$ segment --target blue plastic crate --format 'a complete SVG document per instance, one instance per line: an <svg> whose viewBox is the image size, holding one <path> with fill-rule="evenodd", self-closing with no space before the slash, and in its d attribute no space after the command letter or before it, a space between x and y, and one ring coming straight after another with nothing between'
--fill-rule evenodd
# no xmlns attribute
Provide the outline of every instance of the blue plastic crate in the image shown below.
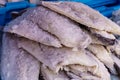
<svg viewBox="0 0 120 80"><path fill-rule="evenodd" d="M13 11L18 11L31 7L35 7L36 5L35 4L31 4L27 1L22 1L20 2L12 2L6 3L5 7L1 7L0 10L0 25L3 26L4 25L11 20L12 20L10 12L11 13Z"/></svg>
<svg viewBox="0 0 120 80"><path fill-rule="evenodd" d="M111 17L112 16L112 12L116 10L120 9L120 0L46 0L49 1L70 1L77 2L81 2L89 6L103 14L103 15L107 17Z"/></svg>
<svg viewBox="0 0 120 80"><path fill-rule="evenodd" d="M81 2L93 8L94 9L98 10L98 11L104 15L104 16L109 17L112 15L112 12L120 8L120 3L119 5L120 1L120 0L95 0L97 1L93 0L46 0L49 1L70 1ZM25 1L18 2L14 2L6 3L5 7L0 8L0 25L4 26L2 25L4 25L11 20L12 20L10 12L11 13L13 11L19 11L23 9L25 9L30 7L34 7L37 5L33 4L31 4L27 1L29 0L25 0Z"/></svg>
<svg viewBox="0 0 120 80"><path fill-rule="evenodd" d="M0 8L0 25L4 25L5 23L6 11L6 9L4 8Z"/></svg>
<svg viewBox="0 0 120 80"><path fill-rule="evenodd" d="M94 1L96 0L91 0L90 2L84 3L88 5L89 5L89 6L94 8L99 7L105 5L115 4L118 3L118 0L98 0Z"/></svg>

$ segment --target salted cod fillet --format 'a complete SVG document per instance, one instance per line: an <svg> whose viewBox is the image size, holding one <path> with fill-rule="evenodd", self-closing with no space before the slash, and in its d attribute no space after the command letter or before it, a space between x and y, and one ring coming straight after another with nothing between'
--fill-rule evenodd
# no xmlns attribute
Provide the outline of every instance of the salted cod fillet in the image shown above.
<svg viewBox="0 0 120 80"><path fill-rule="evenodd" d="M96 62L91 58L84 53L84 51L80 50L82 51L72 51L72 49L63 47L61 48L56 48L43 45L33 41L21 38L20 40L19 38L19 42L18 46L23 49L24 49L30 53L35 57L46 66L50 67L48 68L52 70L53 70L54 73L57 73L60 69L64 68L62 67L68 65L73 64L78 64L83 65L89 67L95 67L95 69L98 67Z"/></svg>
<svg viewBox="0 0 120 80"><path fill-rule="evenodd" d="M26 12L21 16L20 16L14 20L9 23L9 24L5 26L4 31L5 32L14 33L20 36L22 36L29 39L36 41L49 46L60 47L61 47L61 43L60 42L56 37L52 35L47 32L44 31L38 27L38 25L31 21L25 19L29 14L30 16L30 12Z"/></svg>
<svg viewBox="0 0 120 80"><path fill-rule="evenodd" d="M40 28L46 31L47 31L52 34L56 36L64 46L70 47L73 48L86 48L91 42L91 38L86 34L82 31L78 24L68 18L57 13L47 8L40 6L39 7L31 9L32 10L27 10L32 13L29 15L31 16L27 17L27 19L32 21L39 25L39 29Z"/></svg>
<svg viewBox="0 0 120 80"><path fill-rule="evenodd" d="M66 16L75 21L86 26L99 30L106 31L111 33L120 35L120 27L116 24L110 20L108 19L98 12L89 7L88 6L81 3L73 2L48 2L42 1L41 4L46 7L54 11Z"/></svg>
<svg viewBox="0 0 120 80"><path fill-rule="evenodd" d="M64 69L59 71L58 73L55 73L51 70L47 68L49 67L42 66L41 70L42 74L43 75L45 80L110 80L110 76L107 70L103 64L98 60L97 63L98 61L99 67L98 74L97 75L91 74L88 69L90 68L83 66L79 65L75 66L77 65L68 65L67 68L70 67L68 70ZM97 72L93 70L93 72L91 73L95 72L93 73L97 73ZM99 73L100 72L102 73Z"/></svg>
<svg viewBox="0 0 120 80"><path fill-rule="evenodd" d="M95 74L101 76L106 75L106 78L108 78L108 73L107 71L106 73L107 70L101 69L102 68L98 69L101 66L98 66L98 63L94 60L96 59L90 58L92 57L87 55L83 52L85 51L77 52L79 51L72 51L71 49L63 47L64 48L58 48L50 47L40 44L39 44L36 42L31 41L26 39L26 40L22 38L18 40L20 40L20 41L18 45L20 45L18 46L24 49L30 53L34 56L41 62L45 65L43 66L46 66L55 73L59 73L60 70L64 69L65 66L68 66L74 64L72 65L76 64L81 65L88 67L92 69L93 68L94 75ZM104 70L105 71L106 72L101 73L103 72L100 70ZM102 74L104 73L106 74ZM108 80L110 79L107 79Z"/></svg>
<svg viewBox="0 0 120 80"><path fill-rule="evenodd" d="M71 76L71 73L80 77L80 79L78 79L78 80L82 79L80 80L110 80L110 75L108 71L104 65L104 64L99 61L91 52L87 51L86 52L88 56L89 56L96 61L99 66L96 71L95 69L94 71L94 68L88 67L86 67L82 65L74 65L76 64L67 66L68 69L64 69L67 73L68 77L70 73Z"/></svg>
<svg viewBox="0 0 120 80"><path fill-rule="evenodd" d="M98 39L99 41L105 45L114 45L116 41L116 39L114 35L109 33L105 31L102 31L94 29L89 29L92 35Z"/></svg>
<svg viewBox="0 0 120 80"><path fill-rule="evenodd" d="M81 72L79 69L78 71L74 69L71 69L69 73L68 71L67 73L69 76L70 72L74 74L75 75L79 76L81 79L82 80L90 80L88 79L95 80L101 80L101 78L92 74L89 72Z"/></svg>
<svg viewBox="0 0 120 80"><path fill-rule="evenodd" d="M98 57L96 57L90 52L86 50L87 55L89 56L96 61L99 66L95 72L94 69L94 68L87 67L80 65L70 65L66 67L68 67L68 71L73 73L74 74L78 76L83 80L110 80L110 75L108 71L102 62L101 62L96 58Z"/></svg>
<svg viewBox="0 0 120 80"><path fill-rule="evenodd" d="M118 75L120 75L120 59L113 54L112 53L112 57L115 63L115 65L114 65L116 69L116 70L118 73ZM119 77L119 78L120 78L120 77Z"/></svg>
<svg viewBox="0 0 120 80"><path fill-rule="evenodd" d="M42 66L41 71L42 71L42 75L43 75L45 80L83 80L83 79L76 75L70 72L63 71L59 71L59 73L57 73L57 74L53 72L49 69Z"/></svg>
<svg viewBox="0 0 120 80"><path fill-rule="evenodd" d="M14 36L10 34L6 33L3 36L3 43L2 52L1 61L2 59L1 64L1 74L2 80L39 80L38 77L39 79L39 74L40 66L39 62L32 56L27 52L23 50L18 48L16 40L17 38Z"/></svg>
<svg viewBox="0 0 120 80"><path fill-rule="evenodd" d="M67 71L63 69L64 70L61 70L57 73L55 73L51 70L46 67L42 67L41 70L43 76L45 80L90 80L88 79L93 80L110 80L110 76L107 70L104 66L105 65L101 64L103 65L99 64L100 68L99 66L99 70L101 70L102 74L99 73L97 77L97 75L92 75L94 74L89 73L89 71L87 72L86 68L84 65L81 69L81 67L77 67L73 65L72 68L68 68L71 69ZM68 67L72 67L70 66L72 65L68 66ZM83 71L84 69L84 73ZM105 71L102 71L103 70Z"/></svg>
<svg viewBox="0 0 120 80"><path fill-rule="evenodd" d="M100 74L98 75L101 75L101 79L104 80L111 80L110 77L110 75L108 71L105 67L103 63L101 62L100 61L97 57L94 56L91 52L87 51L87 55L88 55L97 61L97 62L99 66L98 71Z"/></svg>
<svg viewBox="0 0 120 80"><path fill-rule="evenodd" d="M41 69L42 74L45 80L83 80L81 77L75 74L70 72L70 71L61 70L57 73L55 73L51 70L44 66L42 66Z"/></svg>
<svg viewBox="0 0 120 80"><path fill-rule="evenodd" d="M41 72L43 76L44 80L70 80L66 74L65 75L64 71L60 71L59 73L55 73L51 70L46 67L45 68L42 64L41 68Z"/></svg>
<svg viewBox="0 0 120 80"><path fill-rule="evenodd" d="M106 46L109 52L113 53L115 55L119 58L120 58L120 40L118 40L117 39L116 44L110 46Z"/></svg>
<svg viewBox="0 0 120 80"><path fill-rule="evenodd" d="M96 80L100 79L101 76L99 72L97 72L98 70L95 71L94 68L90 67L86 67L81 65L72 65L68 66L69 73L70 72L71 72L77 75L83 79L84 79L89 76L90 79L95 79ZM99 67L98 66L98 68L99 68Z"/></svg>
<svg viewBox="0 0 120 80"><path fill-rule="evenodd" d="M114 35L105 31L102 31L91 28L87 27L85 27L82 25L80 26L83 31L91 37L92 41L91 43L94 44L106 45L104 46L108 45L114 45L116 43L116 39Z"/></svg>
<svg viewBox="0 0 120 80"><path fill-rule="evenodd" d="M92 44L88 46L88 50L89 50L102 62L108 67L111 73L116 74L117 74L117 73L114 67L114 60L112 58L111 53L108 52L102 45Z"/></svg>

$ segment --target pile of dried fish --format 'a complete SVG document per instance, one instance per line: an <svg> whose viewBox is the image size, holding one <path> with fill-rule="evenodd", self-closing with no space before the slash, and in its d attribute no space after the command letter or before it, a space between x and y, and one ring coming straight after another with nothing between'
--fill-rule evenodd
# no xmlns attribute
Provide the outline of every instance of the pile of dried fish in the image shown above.
<svg viewBox="0 0 120 80"><path fill-rule="evenodd" d="M103 16L98 12L85 5L81 3L71 2L41 2L41 5L38 7L29 9L24 13L20 16L5 26L4 31L3 40L1 68L1 72L2 80L42 80L40 77L42 76L44 80L112 80L110 74L117 76L120 74L120 40L117 40L115 36L113 35L120 35L120 27L116 24L110 20Z"/></svg>

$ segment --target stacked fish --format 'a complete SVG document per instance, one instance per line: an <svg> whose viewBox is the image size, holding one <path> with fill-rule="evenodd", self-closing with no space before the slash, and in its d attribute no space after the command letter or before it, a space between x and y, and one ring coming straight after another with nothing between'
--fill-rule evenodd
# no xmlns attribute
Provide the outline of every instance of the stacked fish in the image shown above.
<svg viewBox="0 0 120 80"><path fill-rule="evenodd" d="M112 80L110 74L115 75L119 75L120 73L120 40L117 40L115 36L113 35L120 35L120 27L116 24L110 20L103 16L98 12L85 5L81 3L73 2L41 2L40 6L35 8L31 8L27 10L27 11L17 18L9 23L9 24L5 26L4 31L3 40L1 68L1 72L2 80L42 80L42 79L38 77L43 76L43 80Z"/></svg>

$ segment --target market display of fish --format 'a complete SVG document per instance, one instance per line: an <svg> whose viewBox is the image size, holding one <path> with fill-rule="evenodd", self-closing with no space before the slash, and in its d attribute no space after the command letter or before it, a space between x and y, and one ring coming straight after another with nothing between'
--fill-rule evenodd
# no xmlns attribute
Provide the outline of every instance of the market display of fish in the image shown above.
<svg viewBox="0 0 120 80"><path fill-rule="evenodd" d="M116 80L114 79L119 80L120 70L120 41L116 36L116 35L120 35L120 27L115 23L103 16L98 12L87 6L81 3L73 2L48 2L42 1L39 6L32 8L27 9L22 15L16 18L5 26L4 31L2 48L1 63L1 74L2 80Z"/></svg>
<svg viewBox="0 0 120 80"><path fill-rule="evenodd" d="M30 53L37 58L40 62L44 63L44 65L49 66L49 68L55 72L58 72L61 68L62 70L63 66L69 65L72 64L78 64L86 66L95 67L97 67L97 65L94 60L92 60L89 56L85 54L85 51L72 51L72 49L68 48L56 48L43 45L36 42L35 42L21 38L18 43L18 46L23 49L24 49L28 52Z"/></svg>

